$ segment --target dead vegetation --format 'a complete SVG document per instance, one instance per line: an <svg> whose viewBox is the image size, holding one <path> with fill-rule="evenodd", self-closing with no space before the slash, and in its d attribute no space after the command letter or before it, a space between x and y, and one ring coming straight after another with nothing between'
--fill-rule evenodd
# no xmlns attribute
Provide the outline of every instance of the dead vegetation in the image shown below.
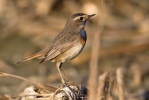
<svg viewBox="0 0 149 100"><path fill-rule="evenodd" d="M10 96L9 94L6 94L0 97L3 100L88 100L91 98L98 100L114 100L117 98L120 100L143 100L143 97L137 97L137 94L129 94L128 96L128 91L126 85L124 81L124 76L125 76L124 72L124 68L118 68L116 71L116 76L112 76L109 72L106 72L99 76L97 82L92 84L97 84L96 88L92 89L90 89L91 87L88 89L84 89L87 87L82 86L80 87L78 86L74 83L67 86L63 86L57 87L58 88L52 86L36 82L22 77L6 73L2 73L1 72L0 77L9 77L21 79L21 80L29 82L33 84L33 86L26 87L23 91L18 94L14 96ZM91 94L92 94L91 91L95 91L93 95L96 97L94 97L93 98ZM93 80L95 79L91 79L89 80Z"/></svg>
<svg viewBox="0 0 149 100"><path fill-rule="evenodd" d="M49 99L58 100L91 100L95 99L102 100L148 100L149 96L149 82L148 78L149 72L149 62L148 64L149 56L149 17L149 0L84 0L43 0L0 0L0 68L0 72L6 72L0 74L0 100L51 100ZM41 65L37 65L39 61L28 62L19 66L14 64L17 60L35 53L48 45L55 36L60 32L69 16L76 12L82 12L90 14L95 13L96 17L89 22L87 26L88 38L87 44L83 52L73 61L64 65L64 69L69 77L70 81L75 81L76 85L71 84L67 87L61 86L59 76L55 69L55 65L51 63L46 63ZM80 83L84 85L79 86ZM19 79L24 81L17 80Z"/></svg>

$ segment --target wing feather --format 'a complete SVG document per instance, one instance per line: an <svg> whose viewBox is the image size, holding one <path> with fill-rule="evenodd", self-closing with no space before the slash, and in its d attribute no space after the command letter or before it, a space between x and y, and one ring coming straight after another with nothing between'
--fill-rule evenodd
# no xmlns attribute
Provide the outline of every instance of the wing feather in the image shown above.
<svg viewBox="0 0 149 100"><path fill-rule="evenodd" d="M49 51L45 57L41 62L41 63L47 60L50 60L54 58L68 50L74 46L77 41L78 43L78 37L77 36L73 34L69 34L65 35L66 34L62 35L64 34L59 34L54 40L52 43L51 47L50 47Z"/></svg>

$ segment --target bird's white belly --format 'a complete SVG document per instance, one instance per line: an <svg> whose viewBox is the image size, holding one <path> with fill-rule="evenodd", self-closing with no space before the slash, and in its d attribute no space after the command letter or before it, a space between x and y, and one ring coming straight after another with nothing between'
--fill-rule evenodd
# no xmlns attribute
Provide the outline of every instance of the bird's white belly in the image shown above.
<svg viewBox="0 0 149 100"><path fill-rule="evenodd" d="M80 43L77 44L73 47L64 53L65 57L64 55L62 59L61 57L62 61L62 62L67 61L68 61L75 58L76 56L80 54L84 46L85 45L83 45Z"/></svg>

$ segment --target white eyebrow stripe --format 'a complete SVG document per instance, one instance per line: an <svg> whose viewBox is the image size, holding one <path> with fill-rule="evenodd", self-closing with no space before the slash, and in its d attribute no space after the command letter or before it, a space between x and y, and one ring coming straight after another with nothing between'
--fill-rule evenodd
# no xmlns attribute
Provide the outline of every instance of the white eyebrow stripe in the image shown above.
<svg viewBox="0 0 149 100"><path fill-rule="evenodd" d="M77 17L72 20L76 20L80 19L80 16L77 16Z"/></svg>

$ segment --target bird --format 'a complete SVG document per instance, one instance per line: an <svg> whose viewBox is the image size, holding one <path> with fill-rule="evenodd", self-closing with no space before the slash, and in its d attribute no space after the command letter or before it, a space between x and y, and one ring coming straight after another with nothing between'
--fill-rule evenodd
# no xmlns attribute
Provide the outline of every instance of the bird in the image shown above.
<svg viewBox="0 0 149 100"><path fill-rule="evenodd" d="M71 15L66 22L64 27L62 31L59 33L48 47L32 55L21 60L17 62L17 64L36 58L42 58L42 61L39 63L42 63L48 60L50 60L52 62L56 62L56 66L60 75L62 83L65 84L67 84L68 81L62 69L62 64L67 61L69 61L73 59L79 55L83 49L86 43L87 38L87 34L85 30L85 27L87 20L96 14L90 14L90 15L83 13L76 13L72 15Z"/></svg>

